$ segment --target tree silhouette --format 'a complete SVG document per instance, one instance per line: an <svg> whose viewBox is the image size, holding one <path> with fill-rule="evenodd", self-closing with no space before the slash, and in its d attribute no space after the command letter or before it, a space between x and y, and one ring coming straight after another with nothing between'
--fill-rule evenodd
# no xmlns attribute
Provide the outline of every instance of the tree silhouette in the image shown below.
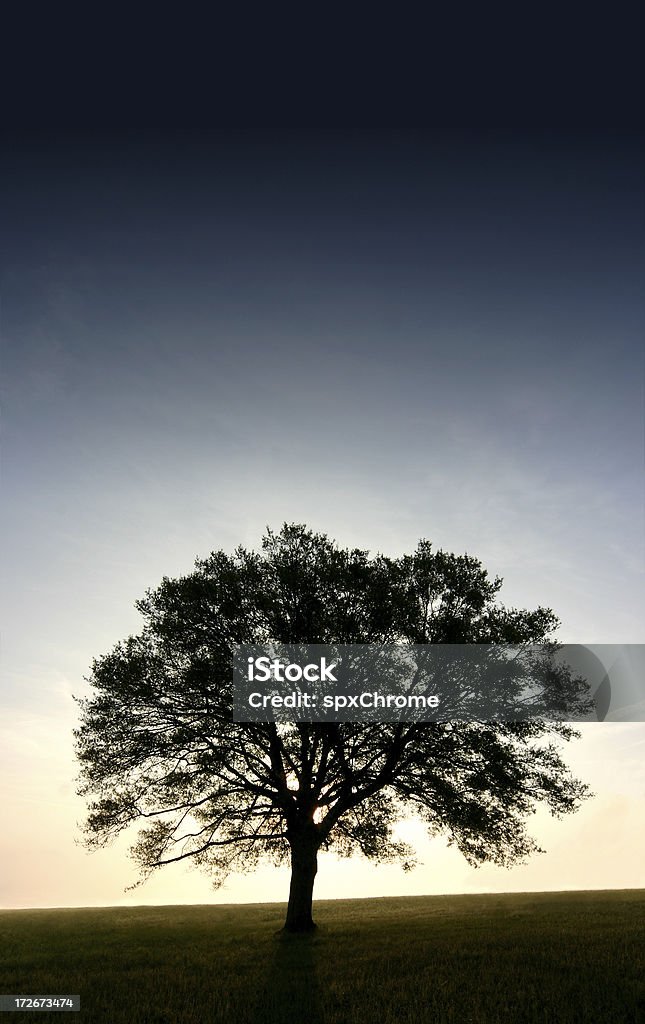
<svg viewBox="0 0 645 1024"><path fill-rule="evenodd" d="M356 850L374 861L402 860L404 870L413 864L413 850L393 838L393 825L411 811L423 818L431 835L445 834L473 865L488 861L510 866L539 849L525 828L525 818L541 803L557 816L576 810L588 788L570 775L555 743L578 735L569 725L556 721L399 723L243 723L232 721L231 652L234 644L276 643L535 644L548 640L559 621L550 609L516 610L495 602L503 580L490 578L476 557L436 551L424 540L413 553L396 559L345 548L299 524L284 525L278 534L267 530L260 553L239 547L232 556L220 551L196 562L194 573L178 579L166 579L136 604L144 619L144 628L92 663L90 698L80 699L81 721L75 735L81 770L79 793L91 800L83 837L89 848L102 846L131 825L142 826L132 852L143 878L164 864L189 858L210 872L216 886L232 871L250 871L262 856L292 866L286 930L312 930L312 898L319 849L347 855Z"/></svg>

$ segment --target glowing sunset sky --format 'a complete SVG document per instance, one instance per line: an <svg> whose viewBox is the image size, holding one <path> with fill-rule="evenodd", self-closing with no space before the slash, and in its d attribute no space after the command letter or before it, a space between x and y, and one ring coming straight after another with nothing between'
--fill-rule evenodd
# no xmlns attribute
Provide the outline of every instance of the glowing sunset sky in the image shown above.
<svg viewBox="0 0 645 1024"><path fill-rule="evenodd" d="M75 795L71 732L91 661L141 625L133 602L165 576L180 575L212 549L258 545L265 526L302 521L346 544L395 555L411 550L422 536L449 551L473 553L506 582L500 596L508 606L551 606L562 619L560 639L573 643L643 643L643 270L640 160L627 142L425 138L409 135L160 137L130 144L112 139L17 146L3 163L3 658L0 730L0 783L5 827L0 836L0 907L287 899L288 874L268 867L213 894L207 878L180 865L167 868L139 890L123 894L136 877L124 843L92 856L75 846L85 806ZM598 795L577 814L559 823L538 812L533 831L548 852L521 869L471 868L442 842L421 843L422 866L408 876L395 867L321 857L315 896L643 886L645 724L587 724L566 758Z"/></svg>

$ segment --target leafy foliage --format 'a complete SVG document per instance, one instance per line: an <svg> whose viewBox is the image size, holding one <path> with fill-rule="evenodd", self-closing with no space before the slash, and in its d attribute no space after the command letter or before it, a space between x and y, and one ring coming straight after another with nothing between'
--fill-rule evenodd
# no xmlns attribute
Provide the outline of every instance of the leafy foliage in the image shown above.
<svg viewBox="0 0 645 1024"><path fill-rule="evenodd" d="M194 572L179 579L167 579L136 604L144 619L143 629L94 662L90 679L93 695L79 701L82 719L75 734L81 769L81 793L91 800L84 836L89 846L101 845L132 825L141 826L133 852L144 876L162 864L188 858L208 870L217 886L231 870L250 870L266 855L278 864L292 853L297 836L309 835L316 847L348 855L357 850L372 860L400 859L407 868L414 862L411 849L393 839L394 824L412 811L424 819L431 835L445 834L472 864L489 861L508 866L538 849L524 827L526 818L542 803L556 816L576 810L587 788L569 774L556 742L578 735L566 724L539 720L519 723L248 724L231 721L231 646L240 643L510 643L524 645L546 642L558 623L550 609L510 610L496 600L503 581L491 578L475 557L436 551L422 540L414 553L396 559L343 548L302 525L284 525L279 534L268 530L259 553L239 547L232 556L220 551L196 562Z"/></svg>

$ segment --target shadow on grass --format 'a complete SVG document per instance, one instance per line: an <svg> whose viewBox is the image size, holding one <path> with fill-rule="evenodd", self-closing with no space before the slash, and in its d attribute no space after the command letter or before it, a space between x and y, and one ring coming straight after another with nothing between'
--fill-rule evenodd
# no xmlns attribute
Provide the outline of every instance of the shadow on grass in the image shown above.
<svg viewBox="0 0 645 1024"><path fill-rule="evenodd" d="M323 1018L321 991L316 969L316 963L320 938L317 932L311 935L289 935L281 931L274 938L275 951L264 981L259 987L254 1019L259 1024L288 1024L306 1020L308 1024L322 1024Z"/></svg>

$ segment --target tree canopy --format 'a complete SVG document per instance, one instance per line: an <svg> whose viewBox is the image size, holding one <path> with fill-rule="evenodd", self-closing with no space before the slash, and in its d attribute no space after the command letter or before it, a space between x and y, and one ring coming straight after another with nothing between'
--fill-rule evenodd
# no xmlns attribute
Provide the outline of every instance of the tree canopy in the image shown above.
<svg viewBox="0 0 645 1024"><path fill-rule="evenodd" d="M490 577L476 557L436 551L423 539L412 553L396 558L343 547L302 525L286 523L278 533L267 529L260 551L215 552L196 561L193 573L177 579L166 578L137 603L144 628L92 663L90 696L79 700L81 719L75 735L81 772L79 792L90 801L84 836L89 848L102 845L133 825L140 828L132 851L144 877L164 864L188 858L209 871L216 886L232 871L251 871L262 857L292 864L291 886L285 928L295 931L312 929L312 893L320 849L348 855L355 851L374 861L398 860L408 869L414 862L413 851L393 837L395 823L412 813L423 819L431 836L445 835L474 866L487 861L510 866L539 849L525 827L528 816L541 804L557 816L576 810L588 789L571 775L560 754L560 742L578 735L569 724L554 721L395 723L247 723L232 721L231 654L234 644L276 643L537 644L550 639L559 622L551 609L517 610L496 600L503 580Z"/></svg>

